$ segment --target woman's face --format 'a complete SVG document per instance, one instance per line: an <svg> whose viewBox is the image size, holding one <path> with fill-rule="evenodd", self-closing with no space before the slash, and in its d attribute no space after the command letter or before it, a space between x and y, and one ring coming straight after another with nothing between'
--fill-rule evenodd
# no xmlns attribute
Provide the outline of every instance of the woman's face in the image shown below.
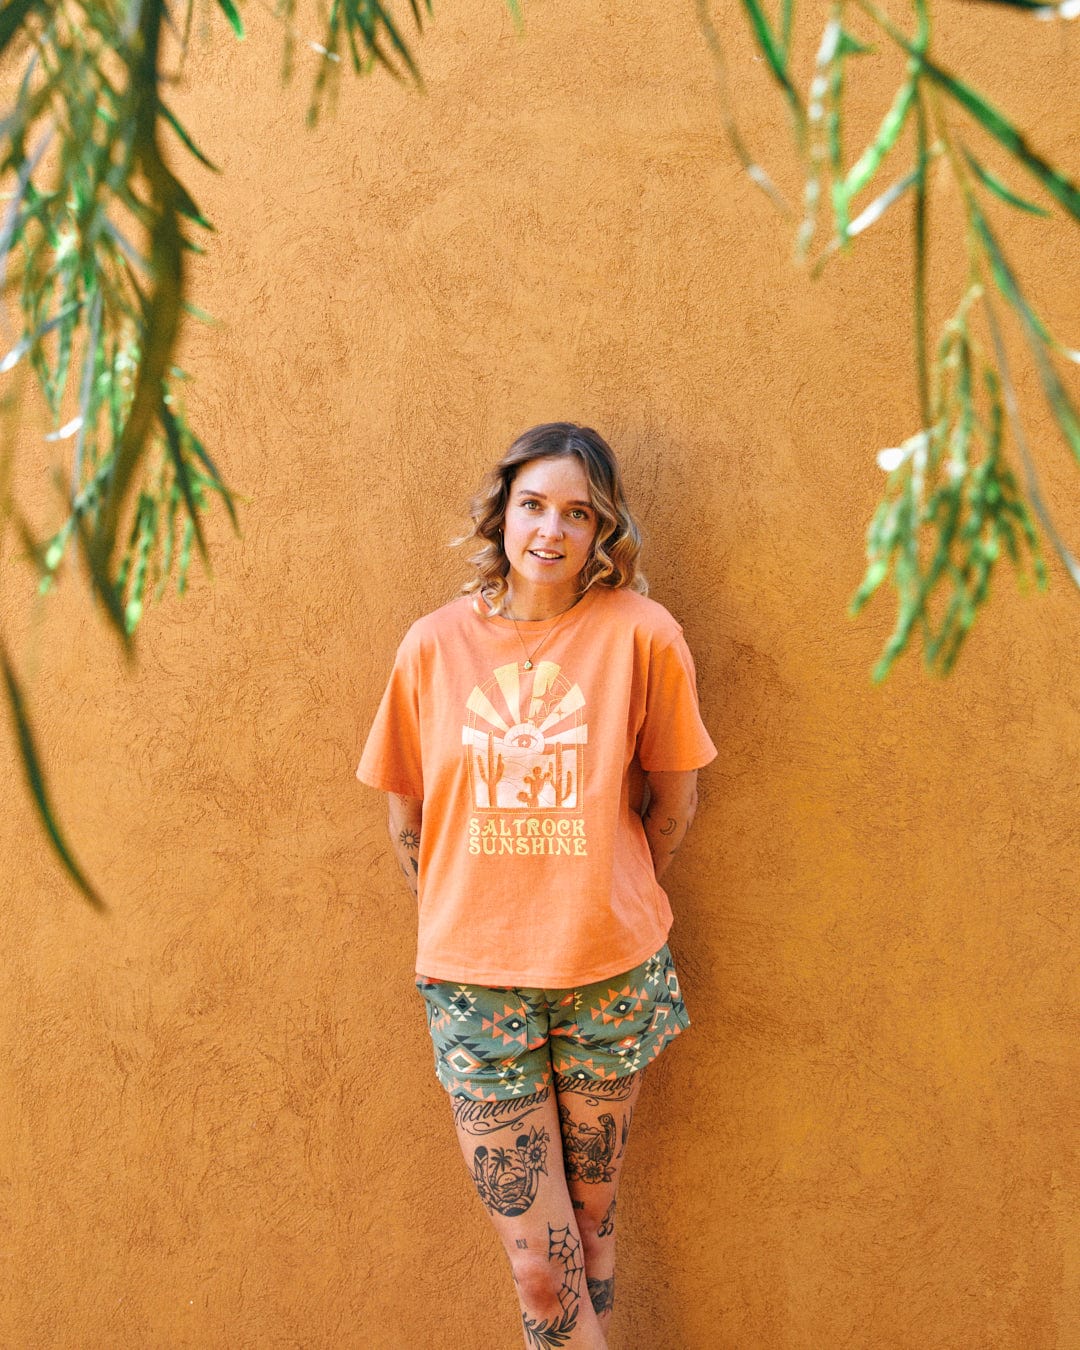
<svg viewBox="0 0 1080 1350"><path fill-rule="evenodd" d="M583 465L576 456L558 456L532 460L520 468L511 483L503 527L503 545L510 567L510 585L516 595L541 586L549 597L564 596L569 605L578 589L578 578L589 559L598 524L597 514L590 502L589 485Z"/></svg>

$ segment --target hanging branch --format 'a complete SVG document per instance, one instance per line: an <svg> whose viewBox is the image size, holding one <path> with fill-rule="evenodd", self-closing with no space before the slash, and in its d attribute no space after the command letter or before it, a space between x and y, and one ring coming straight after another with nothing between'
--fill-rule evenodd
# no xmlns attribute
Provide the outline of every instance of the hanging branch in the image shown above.
<svg viewBox="0 0 1080 1350"><path fill-rule="evenodd" d="M0 351L0 377L28 364L54 423L48 442L71 447L70 471L53 474L68 516L48 539L39 539L6 487L0 500L0 532L11 523L36 571L41 593L54 588L69 553L81 555L94 594L129 660L148 596L159 600L175 573L178 593L185 592L193 548L211 571L203 520L211 495L221 500L238 535L235 499L187 417L179 388L187 378L173 358L186 314L198 314L187 299L189 259L213 228L165 157L177 142L199 164L217 171L164 99L171 77L162 71L163 28L173 24L164 0L8 0L0 10L0 58L26 61L14 106L0 123L0 172L7 200L0 224L0 285L16 290L23 332ZM341 48L347 48L357 75L379 68L422 89L420 72L400 27L380 0L333 0L323 43L304 40L316 58L310 116L313 121L337 77ZM23 690L1 639L0 662L22 762L37 813L65 869L89 901L102 902L72 856L55 817ZM294 0L283 0L274 13L285 29L286 61L298 39L292 20ZM196 0L188 0L182 23L175 31L182 69ZM244 23L234 0L215 0L237 38L244 37ZM417 32L431 0L410 0ZM6 446L3 477L9 483L13 447ZM522 21L518 0L505 0L517 25Z"/></svg>
<svg viewBox="0 0 1080 1350"><path fill-rule="evenodd" d="M1080 461L1080 421L1055 361L1080 362L1080 353L1058 342L1029 303L980 205L979 194L988 194L1021 212L1047 217L1052 211L1027 199L984 166L958 135L955 122L963 116L985 131L1067 216L1080 222L1080 188L1041 156L1010 120L967 83L947 71L930 55L931 21L928 0L912 0L916 32L909 38L870 0L836 0L823 27L803 116L791 64L792 6L782 9L783 42L779 42L754 0L745 0L751 36L789 105L794 139L804 171L804 209L794 246L815 277L902 198L911 197L913 213L913 320L919 427L901 446L879 451L878 463L890 476L867 533L867 571L850 605L856 614L885 581L897 596L897 622L872 676L882 680L919 630L927 667L948 674L989 592L990 576L1002 553L1008 556L1022 583L1047 584L1034 517L1073 581L1080 587L1080 566L1062 539L1039 487L989 290L994 289L1016 315L1035 364L1050 413L1071 451ZM943 327L932 358L927 328L928 168L940 156L960 186L969 266L959 305ZM889 109L870 143L850 164L843 141L848 60L874 51L871 40L888 42L906 58L906 70ZM854 203L875 181L908 126L913 124L914 162L859 211ZM986 0L1017 5L1040 19L1080 16L1080 0L1049 6L1029 0ZM737 156L747 164L725 81L721 87L722 119ZM724 57L704 0L698 0L702 32L718 64ZM825 202L831 207L831 236L811 261ZM975 301L992 338L985 351L971 325ZM1007 432L1022 462L1024 488L1007 462ZM853 31L847 17L854 10L872 30L868 39ZM754 166L751 177L781 198L765 171Z"/></svg>

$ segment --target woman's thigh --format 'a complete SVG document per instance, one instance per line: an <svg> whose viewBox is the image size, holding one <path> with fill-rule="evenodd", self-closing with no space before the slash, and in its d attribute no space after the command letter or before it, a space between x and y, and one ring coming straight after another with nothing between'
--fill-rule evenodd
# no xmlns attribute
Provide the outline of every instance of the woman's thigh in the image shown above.
<svg viewBox="0 0 1080 1350"><path fill-rule="evenodd" d="M644 1073L640 1072L612 1080L584 1082L578 1078L560 1075L555 1079L567 1184L584 1246L591 1281L613 1275L616 1202L633 1115Z"/></svg>
<svg viewBox="0 0 1080 1350"><path fill-rule="evenodd" d="M584 1262L581 1240L565 1176L556 1094L549 1088L530 1096L498 1102L477 1102L461 1097L451 1097L457 1139L478 1193L508 1255L521 1300L526 1308L550 1297L558 1304L546 1312L547 1327L536 1326L537 1331L558 1329L568 1334L584 1314L581 1301L585 1293Z"/></svg>

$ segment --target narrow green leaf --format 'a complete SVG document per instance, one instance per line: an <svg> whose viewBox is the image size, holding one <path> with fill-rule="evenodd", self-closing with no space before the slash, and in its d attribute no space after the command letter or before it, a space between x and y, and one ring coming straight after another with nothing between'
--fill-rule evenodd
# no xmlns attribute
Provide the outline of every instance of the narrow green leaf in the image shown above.
<svg viewBox="0 0 1080 1350"><path fill-rule="evenodd" d="M844 182L844 191L849 199L858 194L874 176L888 152L898 139L915 98L917 81L910 78L898 91L890 108L882 122L877 135L849 171Z"/></svg>
<svg viewBox="0 0 1080 1350"><path fill-rule="evenodd" d="M246 36L241 16L233 0L216 0L219 6L225 15L237 38L242 39Z"/></svg>
<svg viewBox="0 0 1080 1350"><path fill-rule="evenodd" d="M166 434L166 443L173 462L176 478L183 494L189 517L192 522L200 554L209 568L209 555L199 519L198 508L194 495L187 464L184 460L180 431L175 416L163 397L159 404L159 416Z"/></svg>
<svg viewBox="0 0 1080 1350"><path fill-rule="evenodd" d="M1029 498L1054 548L1074 583L1080 588L1080 564L1065 544L1043 500L1037 473L1020 417L1017 395L1011 379L1007 354L998 323L988 294L984 293L983 302L1000 376L1004 403L1024 470ZM1034 341L1031 345L1042 375L1044 367L1049 365L1040 343Z"/></svg>
<svg viewBox="0 0 1080 1350"><path fill-rule="evenodd" d="M775 78L784 91L794 116L801 141L805 130L806 115L799 96L788 73L786 56L777 44L770 25L758 0L741 0L746 11L759 46Z"/></svg>
<svg viewBox="0 0 1080 1350"><path fill-rule="evenodd" d="M982 165L966 148L962 147L965 158L969 165L983 184L1003 201L1019 209L1029 213L1047 217L1051 215L1050 211L1015 194L999 179Z"/></svg>
<svg viewBox="0 0 1080 1350"><path fill-rule="evenodd" d="M108 909L102 898L80 869L65 840L51 804L43 770L26 708L25 699L4 645L0 642L0 661L26 778L37 807L39 818L44 826L55 851L69 875L95 910L104 912Z"/></svg>
<svg viewBox="0 0 1080 1350"><path fill-rule="evenodd" d="M920 180L921 172L917 167L895 183L866 207L851 223L848 229L848 237L855 237L871 226L914 184Z"/></svg>
<svg viewBox="0 0 1080 1350"><path fill-rule="evenodd" d="M521 7L520 0L507 0L507 5L512 17L516 31L520 34L524 29L524 21ZM429 1L428 7L430 13L430 0Z"/></svg>
<svg viewBox="0 0 1080 1350"><path fill-rule="evenodd" d="M1080 221L1080 189L1069 179L1030 148L1025 138L1004 115L994 108L973 89L915 51L908 43L904 45L918 58L921 69L979 122L983 127L1021 162L1045 188L1076 220Z"/></svg>
<svg viewBox="0 0 1080 1350"><path fill-rule="evenodd" d="M794 9L794 0L781 0L781 14L779 48L786 64L791 48L791 39Z"/></svg>
<svg viewBox="0 0 1080 1350"><path fill-rule="evenodd" d="M914 213L914 337L920 411L922 426L927 427L932 423L927 332L927 209L926 170L929 162L925 108L921 97L917 99L916 120L917 154Z"/></svg>

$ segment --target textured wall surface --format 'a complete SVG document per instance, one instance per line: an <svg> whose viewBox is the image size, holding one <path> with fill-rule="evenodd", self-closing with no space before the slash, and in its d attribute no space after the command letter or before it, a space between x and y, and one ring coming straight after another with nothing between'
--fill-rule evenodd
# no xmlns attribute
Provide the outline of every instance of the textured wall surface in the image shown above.
<svg viewBox="0 0 1080 1350"><path fill-rule="evenodd" d="M695 1027L649 1073L626 1168L615 1347L627 1350L1076 1350L1080 1345L1080 1162L1077 1149L1080 753L1076 598L1057 567L1047 597L1023 600L1005 572L954 678L942 685L906 660L882 689L867 678L892 618L883 598L856 624L843 611L860 577L863 530L883 483L873 453L914 430L906 216L814 286L790 264L790 232L741 175L719 133L713 82L690 3L533 0L519 40L499 0L443 0L419 50L429 89L421 98L381 78L344 90L336 117L305 131L306 71L282 94L275 22L251 5L251 37L237 46L216 20L172 101L224 175L188 175L218 232L195 277L196 300L219 321L187 337L191 414L231 484L248 498L239 542L218 510L211 525L216 575L148 614L130 674L74 586L34 616L25 569L4 581L5 620L27 673L58 804L81 859L113 904L109 918L94 917L47 856L5 737L2 1031L0 1345L23 1348L510 1347L518 1342L510 1279L455 1146L412 983L413 916L384 835L383 802L351 776L396 644L411 619L454 593L461 565L446 548L476 475L526 425L558 417L595 424L619 450L646 529L652 593L685 624L719 758L703 775L700 817L671 875L675 949ZM938 49L1030 129L1040 150L1076 170L1077 33L959 5L943 16ZM1017 220L1014 258L1061 337L1080 344L1075 231ZM730 3L720 9L747 134L771 163L791 167L784 113ZM1067 455L1037 420L1049 496L1075 546L1080 524ZM884 55L864 59L863 131L882 114L899 68ZM41 529L55 520L38 449L19 468ZM934 277L955 296L964 263L955 241L934 254ZM953 203L942 183L934 217L947 224Z"/></svg>

